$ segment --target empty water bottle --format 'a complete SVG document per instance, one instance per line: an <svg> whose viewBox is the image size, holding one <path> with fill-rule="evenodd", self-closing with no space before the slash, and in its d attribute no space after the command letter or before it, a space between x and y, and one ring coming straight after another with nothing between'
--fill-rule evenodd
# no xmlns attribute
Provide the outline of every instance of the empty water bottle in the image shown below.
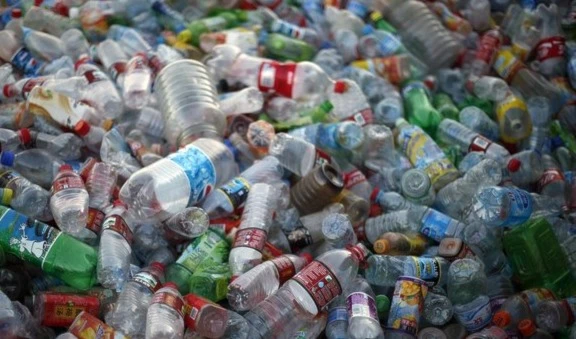
<svg viewBox="0 0 576 339"><path fill-rule="evenodd" d="M72 167L68 165L62 165L53 182L51 191L50 206L55 221L61 230L72 235L77 235L85 228L88 216L88 206L89 196L82 179L79 175L72 171Z"/></svg>
<svg viewBox="0 0 576 339"><path fill-rule="evenodd" d="M185 305L176 285L168 281L162 288L155 292L152 298L147 312L146 325L146 338L165 338L173 339L182 338L184 333L184 319Z"/></svg>

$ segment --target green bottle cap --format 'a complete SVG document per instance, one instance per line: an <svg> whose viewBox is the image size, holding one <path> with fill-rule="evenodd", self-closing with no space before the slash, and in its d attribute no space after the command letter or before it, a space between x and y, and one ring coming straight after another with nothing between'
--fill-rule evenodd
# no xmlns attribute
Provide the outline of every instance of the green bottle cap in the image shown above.
<svg viewBox="0 0 576 339"><path fill-rule="evenodd" d="M325 100L320 106L320 107L324 112L329 113L334 107L332 103L328 100Z"/></svg>
<svg viewBox="0 0 576 339"><path fill-rule="evenodd" d="M377 295L376 297L376 301L377 311L379 315L381 315L389 311L391 302L389 298L385 295Z"/></svg>

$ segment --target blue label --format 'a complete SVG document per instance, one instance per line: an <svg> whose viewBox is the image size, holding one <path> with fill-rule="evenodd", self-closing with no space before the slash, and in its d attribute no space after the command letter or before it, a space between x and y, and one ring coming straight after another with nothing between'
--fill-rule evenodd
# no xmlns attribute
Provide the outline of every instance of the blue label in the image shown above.
<svg viewBox="0 0 576 339"><path fill-rule="evenodd" d="M439 242L445 237L448 230L449 226L453 219L446 215L431 208L429 208L424 216L422 220L420 231L421 233L434 240Z"/></svg>
<svg viewBox="0 0 576 339"><path fill-rule="evenodd" d="M348 313L346 307L342 306L343 307L338 307L331 309L328 315L328 318L327 323L329 324L336 321L348 321Z"/></svg>
<svg viewBox="0 0 576 339"><path fill-rule="evenodd" d="M506 189L506 193L510 201L510 206L509 213L505 220L503 224L508 225L518 225L523 223L527 221L530 217L533 211L533 201L531 195L527 192L523 190L517 189Z"/></svg>
<svg viewBox="0 0 576 339"><path fill-rule="evenodd" d="M433 286L437 284L440 279L441 275L440 264L437 259L429 257L411 257L413 261L407 261L404 268L404 274L418 278L426 281L429 286Z"/></svg>
<svg viewBox="0 0 576 339"><path fill-rule="evenodd" d="M235 210L237 208L246 201L250 188L250 183L245 179L241 177L238 177L233 179L218 189L228 197L230 203Z"/></svg>
<svg viewBox="0 0 576 339"><path fill-rule="evenodd" d="M470 332L475 332L479 330L488 325L492 318L492 311L490 303L488 298L486 298L486 302L474 308L466 310L462 310L459 312L455 309L454 315L463 326Z"/></svg>
<svg viewBox="0 0 576 339"><path fill-rule="evenodd" d="M189 145L184 149L169 156L167 158L175 163L183 169L189 181L190 187L189 205L192 205L203 199L212 189L216 182L216 171L214 165L208 156L201 150L193 145Z"/></svg>
<svg viewBox="0 0 576 339"><path fill-rule="evenodd" d="M340 125L336 124L323 124L318 127L317 133L317 141L320 148L324 148L333 149L337 150L341 148L337 142L336 138L338 126Z"/></svg>
<svg viewBox="0 0 576 339"><path fill-rule="evenodd" d="M385 56L392 55L396 53L401 47L401 43L400 42L395 36L391 34L386 32L384 37L380 40L379 45L380 52Z"/></svg>
<svg viewBox="0 0 576 339"><path fill-rule="evenodd" d="M43 64L34 59L30 52L25 48L21 48L12 58L11 63L15 68L23 72L26 76L35 77L40 74L40 69Z"/></svg>
<svg viewBox="0 0 576 339"><path fill-rule="evenodd" d="M367 6L361 2L357 0L350 0L346 9L361 18L365 18L369 10Z"/></svg>

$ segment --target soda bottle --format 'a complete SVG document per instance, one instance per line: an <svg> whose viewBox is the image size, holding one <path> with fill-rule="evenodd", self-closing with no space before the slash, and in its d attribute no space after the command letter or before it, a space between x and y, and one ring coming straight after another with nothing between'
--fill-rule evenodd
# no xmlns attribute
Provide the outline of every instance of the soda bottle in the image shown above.
<svg viewBox="0 0 576 339"><path fill-rule="evenodd" d="M131 280L126 283L119 296L114 311L108 314L105 322L128 336L140 336L144 335L147 329L147 312L154 295L159 290L164 281L164 265L155 262L134 275Z"/></svg>
<svg viewBox="0 0 576 339"><path fill-rule="evenodd" d="M456 120L458 119L459 109L455 105L449 95L443 92L438 92L433 97L433 105L436 109L441 115L445 119L449 119Z"/></svg>
<svg viewBox="0 0 576 339"><path fill-rule="evenodd" d="M488 31L482 35L479 47L477 51L474 59L472 63L472 67L471 72L473 75L480 76L487 75L495 61L497 52L501 45L503 40L502 34L497 30L492 29Z"/></svg>
<svg viewBox="0 0 576 339"><path fill-rule="evenodd" d="M193 21L189 23L186 29L178 34L178 40L190 43L194 46L199 46L200 42L200 38L203 33L216 32L237 26L242 22L246 21L247 17L245 12L240 10L241 11L219 13L218 15Z"/></svg>
<svg viewBox="0 0 576 339"><path fill-rule="evenodd" d="M536 15L541 20L540 39L535 48L536 54L537 68L540 73L549 77L561 76L565 74L566 70L565 47L565 39L562 32L561 23L559 19L558 7L555 3L548 6L541 4L536 9Z"/></svg>
<svg viewBox="0 0 576 339"><path fill-rule="evenodd" d="M168 282L162 288L155 292L147 312L146 327L146 338L168 338L173 339L182 338L184 333L184 315L186 311L186 307L177 287L174 283Z"/></svg>
<svg viewBox="0 0 576 339"><path fill-rule="evenodd" d="M184 313L184 321L187 328L196 331L197 334L208 338L219 338L223 336L230 326L229 322L233 320L233 317L228 315L236 313L228 311L219 305L199 296L192 294L188 294L183 297L185 303L189 309L185 315ZM238 317L242 316L236 315Z"/></svg>
<svg viewBox="0 0 576 339"><path fill-rule="evenodd" d="M0 31L0 41L2 41L2 45L5 46L0 54L0 58L10 63L18 70L29 76L37 76L41 74L44 64L33 57L31 53L22 43L16 36L15 32L8 30Z"/></svg>
<svg viewBox="0 0 576 339"><path fill-rule="evenodd" d="M216 185L220 185L226 182L236 174L237 169L232 155L228 148L218 141L214 140L201 138L181 150L134 173L122 187L120 191L120 199L129 206L139 218L148 219L164 220L206 197L207 193Z"/></svg>
<svg viewBox="0 0 576 339"><path fill-rule="evenodd" d="M84 77L88 83L84 97L90 104L97 108L100 113L104 116L111 119L117 118L123 113L123 102L113 81L99 68L90 62L92 60L85 58L87 59L80 59L76 64L76 74Z"/></svg>
<svg viewBox="0 0 576 339"><path fill-rule="evenodd" d="M301 257L296 255L286 254L260 264L233 280L228 287L228 293L227 297L230 305L235 311L246 311L251 309L278 290L281 285L291 278L305 266L313 260L309 254L304 253Z"/></svg>
<svg viewBox="0 0 576 339"><path fill-rule="evenodd" d="M539 303L534 310L534 317L538 326L544 330L554 333L559 331L566 326L571 326L574 322L574 315L576 312L576 298L571 297L561 300L544 300Z"/></svg>
<svg viewBox="0 0 576 339"><path fill-rule="evenodd" d="M55 221L61 230L66 233L73 235L77 235L85 228L88 215L88 206L89 196L83 181L80 176L73 171L71 165L62 165L53 182L51 191L50 206Z"/></svg>
<svg viewBox="0 0 576 339"><path fill-rule="evenodd" d="M426 88L422 82L414 81L416 82L411 82L403 88L402 94L404 98L404 103L406 107L406 114L408 118L407 120L412 124L420 127L427 133L432 136L436 136L436 130L443 117L432 105Z"/></svg>

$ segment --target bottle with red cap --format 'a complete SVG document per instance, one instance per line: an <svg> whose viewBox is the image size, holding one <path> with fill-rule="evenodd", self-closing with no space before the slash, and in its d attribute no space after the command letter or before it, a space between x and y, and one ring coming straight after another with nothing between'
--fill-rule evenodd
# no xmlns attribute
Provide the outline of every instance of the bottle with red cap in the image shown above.
<svg viewBox="0 0 576 339"><path fill-rule="evenodd" d="M71 165L62 165L53 182L51 191L50 206L54 219L61 230L66 233L73 235L77 235L85 228L88 215L88 206L89 196L82 178L76 173L72 169Z"/></svg>
<svg viewBox="0 0 576 339"><path fill-rule="evenodd" d="M91 125L90 123L84 120L80 120L74 127L74 131L78 136L82 138L86 146L90 149L96 152L99 152L105 133L106 133L104 129L100 127Z"/></svg>
<svg viewBox="0 0 576 339"><path fill-rule="evenodd" d="M232 281L228 287L228 301L231 307L237 311L245 311L251 309L278 290L282 284L291 278L305 266L311 262L313 258L310 254L305 253L300 256L290 254L286 254L260 264Z"/></svg>
<svg viewBox="0 0 576 339"><path fill-rule="evenodd" d="M106 323L125 334L131 337L142 337L146 331L147 323L147 312L153 297L160 288L164 282L164 274L165 268L163 264L155 262L148 267L135 274L130 281L126 283L119 296L114 311L107 314ZM163 317L156 320L163 321Z"/></svg>
<svg viewBox="0 0 576 339"><path fill-rule="evenodd" d="M527 150L515 154L507 160L507 168L513 183L519 187L526 187L531 184L536 183L542 176L544 171L542 157L535 151Z"/></svg>
<svg viewBox="0 0 576 339"><path fill-rule="evenodd" d="M113 167L106 163L99 162L94 165L90 171L86 181L86 186L90 197L88 217L86 228L92 232L92 238L94 239L100 234L100 230L105 216L103 211L110 205L111 196L116 184L117 174Z"/></svg>
<svg viewBox="0 0 576 339"><path fill-rule="evenodd" d="M132 215L121 201L115 201L113 207L104 220L102 227L102 231L100 240L98 264L98 280L104 287L120 291L130 275L130 264L132 252L132 247L133 233L135 226L135 221Z"/></svg>
<svg viewBox="0 0 576 339"><path fill-rule="evenodd" d="M72 133L63 133L59 135L55 135L39 132L31 131L27 128L22 128L17 133L20 139L22 147L27 148L36 148L44 150L63 160L76 160L80 158L81 154L81 148L83 145L83 141Z"/></svg>
<svg viewBox="0 0 576 339"><path fill-rule="evenodd" d="M252 326L252 330L250 334L252 338L271 338L277 333L292 333L302 326L306 320L315 317L333 300L347 290L357 274L360 266L369 252L363 245L359 244L345 249L338 249L329 251L321 255L305 267L273 294L247 313L245 317ZM295 321L286 321L290 319Z"/></svg>
<svg viewBox="0 0 576 339"><path fill-rule="evenodd" d="M148 102L151 96L152 72L148 65L148 59L144 53L138 53L129 60L126 66L126 71L122 87L123 91L123 97L126 107L133 109L142 109Z"/></svg>
<svg viewBox="0 0 576 339"><path fill-rule="evenodd" d="M523 319L518 325L518 329L519 331L525 339L551 339L555 337L550 334L542 329L537 328L533 321L529 319Z"/></svg>
<svg viewBox="0 0 576 339"><path fill-rule="evenodd" d="M535 319L538 326L539 327L547 331L555 333L561 331L564 327L573 325L576 320L576 297L571 297L561 300L545 300L538 304L535 311Z"/></svg>
<svg viewBox="0 0 576 339"><path fill-rule="evenodd" d="M217 304L209 300L194 294L189 294L183 297L185 303L187 307L186 313L184 317L185 326L190 330L195 331L199 336L210 338L219 338L223 336L227 329L227 324L229 320L229 313L234 313L229 311Z"/></svg>
<svg viewBox="0 0 576 339"><path fill-rule="evenodd" d="M368 125L372 123L374 118L374 115L369 103L361 87L355 82L349 79L341 79L336 81L331 89L327 90L327 98L333 106L329 114L330 120L335 121L352 121L357 123L362 126Z"/></svg>
<svg viewBox="0 0 576 339"><path fill-rule="evenodd" d="M161 338L166 339L179 339L183 337L184 333L184 317L187 311L187 308L181 295L178 291L177 287L174 283L168 282L154 294L147 312L146 327L146 338L149 339Z"/></svg>

